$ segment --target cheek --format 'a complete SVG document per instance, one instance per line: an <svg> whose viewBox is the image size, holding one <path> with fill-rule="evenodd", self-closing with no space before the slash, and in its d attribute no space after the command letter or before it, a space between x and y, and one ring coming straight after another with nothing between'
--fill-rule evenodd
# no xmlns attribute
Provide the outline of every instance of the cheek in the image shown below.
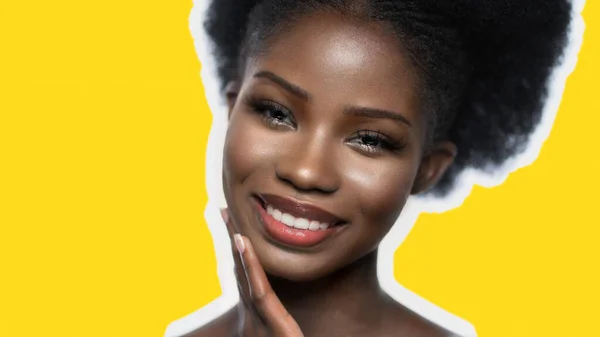
<svg viewBox="0 0 600 337"><path fill-rule="evenodd" d="M391 160L387 161L383 159L378 162L364 163L355 166L355 169L347 174L349 184L355 192L362 216L364 217L363 221L368 224L378 224L378 227L385 231L389 230L399 216L406 201L410 194L417 170L414 164L415 159L406 157L402 160Z"/></svg>
<svg viewBox="0 0 600 337"><path fill-rule="evenodd" d="M223 166L225 178L228 187L232 187L232 184L243 182L258 173L266 171L261 168L272 166L275 155L276 147L272 146L274 143L265 138L265 133L263 129L244 114L238 113L233 113L227 132L224 150L224 161Z"/></svg>

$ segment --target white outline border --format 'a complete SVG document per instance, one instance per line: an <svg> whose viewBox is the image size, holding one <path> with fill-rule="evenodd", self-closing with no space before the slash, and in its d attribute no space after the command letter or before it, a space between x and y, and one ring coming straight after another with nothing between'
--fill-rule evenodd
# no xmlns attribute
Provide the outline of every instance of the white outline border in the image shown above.
<svg viewBox="0 0 600 337"><path fill-rule="evenodd" d="M587 0L573 0L573 9L569 42L561 65L554 69L541 123L533 134L526 151L508 161L491 175L475 170L467 170L461 175L458 183L452 194L442 199L432 198L410 198L402 214L392 229L380 244L378 258L378 277L381 287L394 299L419 315L448 330L458 337L477 337L477 332L472 324L436 306L405 288L395 280L393 266L394 253L410 232L420 213L441 213L460 206L469 194L474 184L489 188L502 184L510 173L533 163L538 156L542 146L549 135L562 99L566 81L575 68L582 43L585 25L581 14ZM205 13L212 0L194 0L194 5L189 18L189 23L198 57L202 62L201 78L203 82L207 101L213 117L213 121L206 150L206 185L209 197L205 213L205 218L213 239L217 262L217 272L223 294L211 303L192 313L169 324L164 337L179 337L194 331L224 314L239 302L239 296L234 273L234 265L230 247L230 238L220 216L219 210L226 205L221 179L222 163L222 153L227 125L227 108L221 97L214 59L211 50L211 46L203 28Z"/></svg>

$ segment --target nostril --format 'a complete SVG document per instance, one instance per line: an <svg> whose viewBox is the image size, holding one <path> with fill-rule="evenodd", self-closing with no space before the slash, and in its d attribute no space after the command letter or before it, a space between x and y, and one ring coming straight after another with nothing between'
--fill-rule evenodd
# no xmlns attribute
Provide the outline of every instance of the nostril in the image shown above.
<svg viewBox="0 0 600 337"><path fill-rule="evenodd" d="M315 192L329 194L333 193L339 188L340 182L340 177L336 163L331 157L331 154L322 146L320 147L310 147L301 152L297 151L289 151L286 156L282 156L275 166L275 172L278 179L282 182L301 192Z"/></svg>
<svg viewBox="0 0 600 337"><path fill-rule="evenodd" d="M324 184L318 184L320 182L309 179L288 178L288 177L277 174L277 178L285 184L300 192L306 193L315 192L320 193L327 194L334 193L335 189L324 186Z"/></svg>

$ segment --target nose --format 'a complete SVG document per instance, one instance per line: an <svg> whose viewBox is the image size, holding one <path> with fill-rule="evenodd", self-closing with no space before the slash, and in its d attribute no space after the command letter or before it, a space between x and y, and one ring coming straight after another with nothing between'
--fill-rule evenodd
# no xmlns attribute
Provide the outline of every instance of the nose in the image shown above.
<svg viewBox="0 0 600 337"><path fill-rule="evenodd" d="M336 167L338 165L331 141L328 143L324 136L309 136L307 137L299 137L292 143L282 147L282 152L278 159L276 166L276 174L278 179L292 186L297 190L304 192L315 192L327 194L332 194L338 190L341 182L339 173Z"/></svg>

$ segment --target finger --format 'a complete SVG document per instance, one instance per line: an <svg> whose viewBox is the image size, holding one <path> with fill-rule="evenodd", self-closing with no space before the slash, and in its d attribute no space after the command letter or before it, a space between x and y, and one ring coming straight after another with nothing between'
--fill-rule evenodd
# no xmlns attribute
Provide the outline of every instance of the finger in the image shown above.
<svg viewBox="0 0 600 337"><path fill-rule="evenodd" d="M237 285L240 296L240 299L242 303L250 313L252 313L253 320L256 319L261 320L260 315L251 301L249 281L248 281L239 252L235 244L234 236L236 232L227 208L223 208L221 211L221 215L224 222L225 223L231 239L231 245L234 261L234 270L237 281ZM257 335L256 331L254 335Z"/></svg>
<svg viewBox="0 0 600 337"><path fill-rule="evenodd" d="M246 278L245 272L243 268L243 264L241 260L241 257L236 247L234 237L235 233L236 233L231 223L231 219L227 208L223 208L225 209L221 209L221 215L223 220L226 225L231 241L231 245L232 253L235 265L235 273L238 280L238 287L242 293L243 288L248 288L246 287L241 287L240 284L247 284L248 282Z"/></svg>
<svg viewBox="0 0 600 337"><path fill-rule="evenodd" d="M243 265L239 254L234 242L234 236L235 232L231 223L227 207L220 210L222 218L227 228L231 241L231 245L232 253L235 265L235 269L236 277L238 280L238 287L241 291L240 282L245 285L247 282L243 268Z"/></svg>
<svg viewBox="0 0 600 337"><path fill-rule="evenodd" d="M233 235L238 232L234 229L228 209L229 208L222 208L220 211L223 220L225 224L229 234L232 239L233 239Z"/></svg>
<svg viewBox="0 0 600 337"><path fill-rule="evenodd" d="M221 215L230 236L231 243L231 247L236 268L236 271L243 271L243 267L241 262L241 258L237 249L235 245L234 235L237 233L233 225L227 208L223 208L221 211Z"/></svg>
<svg viewBox="0 0 600 337"><path fill-rule="evenodd" d="M304 336L296 322L282 304L274 292L249 240L236 233L235 238L236 245L239 251L247 278L249 282L250 292L250 299L265 322L272 330L275 336L280 337L299 337Z"/></svg>

